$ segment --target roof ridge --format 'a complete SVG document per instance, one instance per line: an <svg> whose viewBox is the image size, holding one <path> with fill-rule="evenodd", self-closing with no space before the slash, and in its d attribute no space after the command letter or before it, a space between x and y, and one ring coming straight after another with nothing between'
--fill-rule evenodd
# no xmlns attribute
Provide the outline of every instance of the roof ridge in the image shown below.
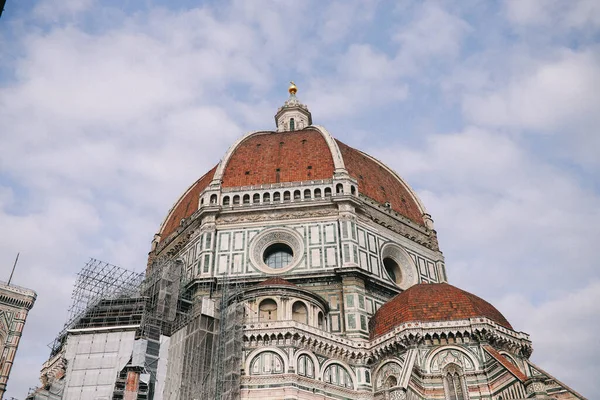
<svg viewBox="0 0 600 400"><path fill-rule="evenodd" d="M271 277L257 284L257 285L261 286L280 285L296 286L295 284L283 278L275 276L276 277Z"/></svg>

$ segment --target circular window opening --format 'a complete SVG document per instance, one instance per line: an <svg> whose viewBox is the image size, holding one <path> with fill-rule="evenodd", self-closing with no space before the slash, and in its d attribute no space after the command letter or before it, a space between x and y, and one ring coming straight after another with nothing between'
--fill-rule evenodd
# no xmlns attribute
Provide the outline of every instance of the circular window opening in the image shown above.
<svg viewBox="0 0 600 400"><path fill-rule="evenodd" d="M398 285L400 285L402 277L401 272L401 270L398 264L394 259L387 257L383 259L383 262L384 266L387 273L388 274L392 281Z"/></svg>
<svg viewBox="0 0 600 400"><path fill-rule="evenodd" d="M270 268L275 269L281 269L287 267L293 260L293 251L291 247L285 244L280 243L276 243L267 247L264 253L263 258L264 263Z"/></svg>

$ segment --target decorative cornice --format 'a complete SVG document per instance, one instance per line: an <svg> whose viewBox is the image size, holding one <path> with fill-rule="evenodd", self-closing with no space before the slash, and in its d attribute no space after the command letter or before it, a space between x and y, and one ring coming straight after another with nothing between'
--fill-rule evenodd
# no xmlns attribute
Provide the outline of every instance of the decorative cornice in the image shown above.
<svg viewBox="0 0 600 400"><path fill-rule="evenodd" d="M13 285L9 285L6 283L0 281L0 303L10 306L30 310L33 306L37 297L37 293L32 290L17 286Z"/></svg>
<svg viewBox="0 0 600 400"><path fill-rule="evenodd" d="M405 346L422 344L427 337L454 337L467 335L472 339L481 342L486 342L516 354L520 354L526 357L531 356L532 346L528 335L522 332L515 332L504 327L487 318L479 317L466 320L426 322L409 322L399 325L388 333L372 340L370 350L379 355L387 353L387 347L395 343Z"/></svg>
<svg viewBox="0 0 600 400"><path fill-rule="evenodd" d="M276 344L279 338L291 338L293 343L298 347L309 349L316 353L334 358L338 358L353 364L365 364L370 356L370 353L367 348L368 342L359 342L332 334L299 322L298 321L277 321L250 323L244 325L244 339L248 347L271 345Z"/></svg>
<svg viewBox="0 0 600 400"><path fill-rule="evenodd" d="M471 340L488 343L516 354L520 354L527 357L531 354L531 343L527 334L520 332L511 331L486 318L474 318L469 320L453 321L448 322L406 323L395 328L392 332L370 341L361 342L341 337L295 321L276 321L244 324L244 337L247 342L261 342L261 345L277 343L278 337L286 338L291 337L296 345L309 349L317 353L343 359L350 363L357 364L369 364L371 360L378 359L408 348L424 344L427 337L467 337Z"/></svg>
<svg viewBox="0 0 600 400"><path fill-rule="evenodd" d="M270 221L279 220L301 219L310 218L319 218L338 215L338 210L332 206L327 208L299 210L276 209L269 212L243 213L222 213L217 219L217 223L229 224Z"/></svg>
<svg viewBox="0 0 600 400"><path fill-rule="evenodd" d="M411 221L407 218L390 209L386 209L383 205L359 193L360 200L362 200L363 206L357 209L357 213L371 220L377 224L383 226L392 231L432 250L439 251L438 244L435 231L423 227Z"/></svg>

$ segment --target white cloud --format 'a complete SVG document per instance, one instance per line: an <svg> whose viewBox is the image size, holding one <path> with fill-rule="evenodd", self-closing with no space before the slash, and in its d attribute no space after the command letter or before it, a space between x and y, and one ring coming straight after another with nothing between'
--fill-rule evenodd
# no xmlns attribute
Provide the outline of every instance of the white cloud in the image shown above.
<svg viewBox="0 0 600 400"><path fill-rule="evenodd" d="M554 0L505 0L506 12L509 20L518 25L538 27L543 26L552 27L552 31L548 32L551 35L555 33L557 29L571 29L595 27L600 26L600 4L595 0L572 0L568 1Z"/></svg>
<svg viewBox="0 0 600 400"><path fill-rule="evenodd" d="M600 368L595 361L600 357L600 347L593 345L597 340L594 333L600 328L600 281L593 280L577 291L571 291L564 289L560 296L537 305L524 295L511 294L499 300L497 304L514 326L529 333L534 347L532 361L551 374L555 374L556 378L570 385L573 389L587 394L594 393L593 383L589 382L587 377L581 373L581 366L586 366L592 376L600 375Z"/></svg>
<svg viewBox="0 0 600 400"><path fill-rule="evenodd" d="M515 127L541 132L561 132L570 136L570 127L593 129L600 121L598 114L600 99L600 95L597 89L600 85L600 60L597 51L589 50L578 52L565 50L555 59L540 63L535 70L521 76L515 75L510 82L494 91L478 92L466 95L463 104L464 113L473 121L485 125ZM585 132L591 136L594 132Z"/></svg>
<svg viewBox="0 0 600 400"><path fill-rule="evenodd" d="M94 4L96 0L64 0L60 1L46 0L40 0L35 6L33 10L34 15L39 18L50 21L56 21L64 17L70 19L74 17L78 14L82 13L90 9Z"/></svg>
<svg viewBox="0 0 600 400"><path fill-rule="evenodd" d="M336 67L335 78L317 78L313 79L307 89L306 99L311 108L330 118L352 115L359 112L366 107L405 99L408 93L406 86L402 82L398 81L399 75L394 63L388 55L368 45L350 45L347 51L340 57Z"/></svg>
<svg viewBox="0 0 600 400"><path fill-rule="evenodd" d="M400 47L397 57L397 67L411 73L418 74L423 64L427 64L431 59L442 58L455 58L460 52L464 38L471 29L468 23L462 18L449 12L439 4L431 1L418 6L413 17L408 24L399 26L392 39L398 43Z"/></svg>
<svg viewBox="0 0 600 400"><path fill-rule="evenodd" d="M346 39L348 35L359 32L366 22L371 22L379 2L375 1L366 2L353 0L355 1L336 1L329 3L324 12L324 22L318 27L320 39L329 44L335 43L340 41Z"/></svg>

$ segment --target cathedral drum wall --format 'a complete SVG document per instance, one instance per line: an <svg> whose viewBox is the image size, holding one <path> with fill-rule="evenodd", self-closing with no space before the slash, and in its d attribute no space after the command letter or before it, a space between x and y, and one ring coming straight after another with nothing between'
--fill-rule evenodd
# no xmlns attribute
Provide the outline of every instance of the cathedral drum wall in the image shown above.
<svg viewBox="0 0 600 400"><path fill-rule="evenodd" d="M443 263L444 259L442 253L428 248L386 227L376 225L359 218L356 223L347 221L351 235L350 239L354 247L352 252L356 263L362 268L367 270L384 281L396 283L392 281L383 264L383 260L388 256L398 263L405 278L405 282L401 282L398 286L405 289L417 283L426 282L445 282L446 278ZM400 221L395 224L401 225Z"/></svg>
<svg viewBox="0 0 600 400"><path fill-rule="evenodd" d="M245 214L234 216L227 216L227 222L238 221L236 225L222 223L221 218L217 218L217 226L215 230L207 230L195 233L185 247L173 254L184 261L190 277L206 277L222 275L240 276L291 275L331 270L345 266L359 267L372 276L390 284L390 278L383 265L383 258L387 255L382 253L384 247L389 247L387 253L394 253L393 248L398 249L395 255L405 281L398 286L405 288L420 282L442 282L446 280L442 255L418 245L406 238L401 237L384 227L375 228L365 223L331 217L320 221L281 221L267 225L258 223L245 223ZM277 242L278 237L290 245L294 253L294 265L285 269L277 270L266 268L261 261L261 250L265 249L255 244L258 240ZM270 214L258 214L254 213L251 219L271 219ZM285 231L295 230L297 238L286 237ZM327 208L312 211L329 211ZM393 259L395 254L389 254Z"/></svg>

